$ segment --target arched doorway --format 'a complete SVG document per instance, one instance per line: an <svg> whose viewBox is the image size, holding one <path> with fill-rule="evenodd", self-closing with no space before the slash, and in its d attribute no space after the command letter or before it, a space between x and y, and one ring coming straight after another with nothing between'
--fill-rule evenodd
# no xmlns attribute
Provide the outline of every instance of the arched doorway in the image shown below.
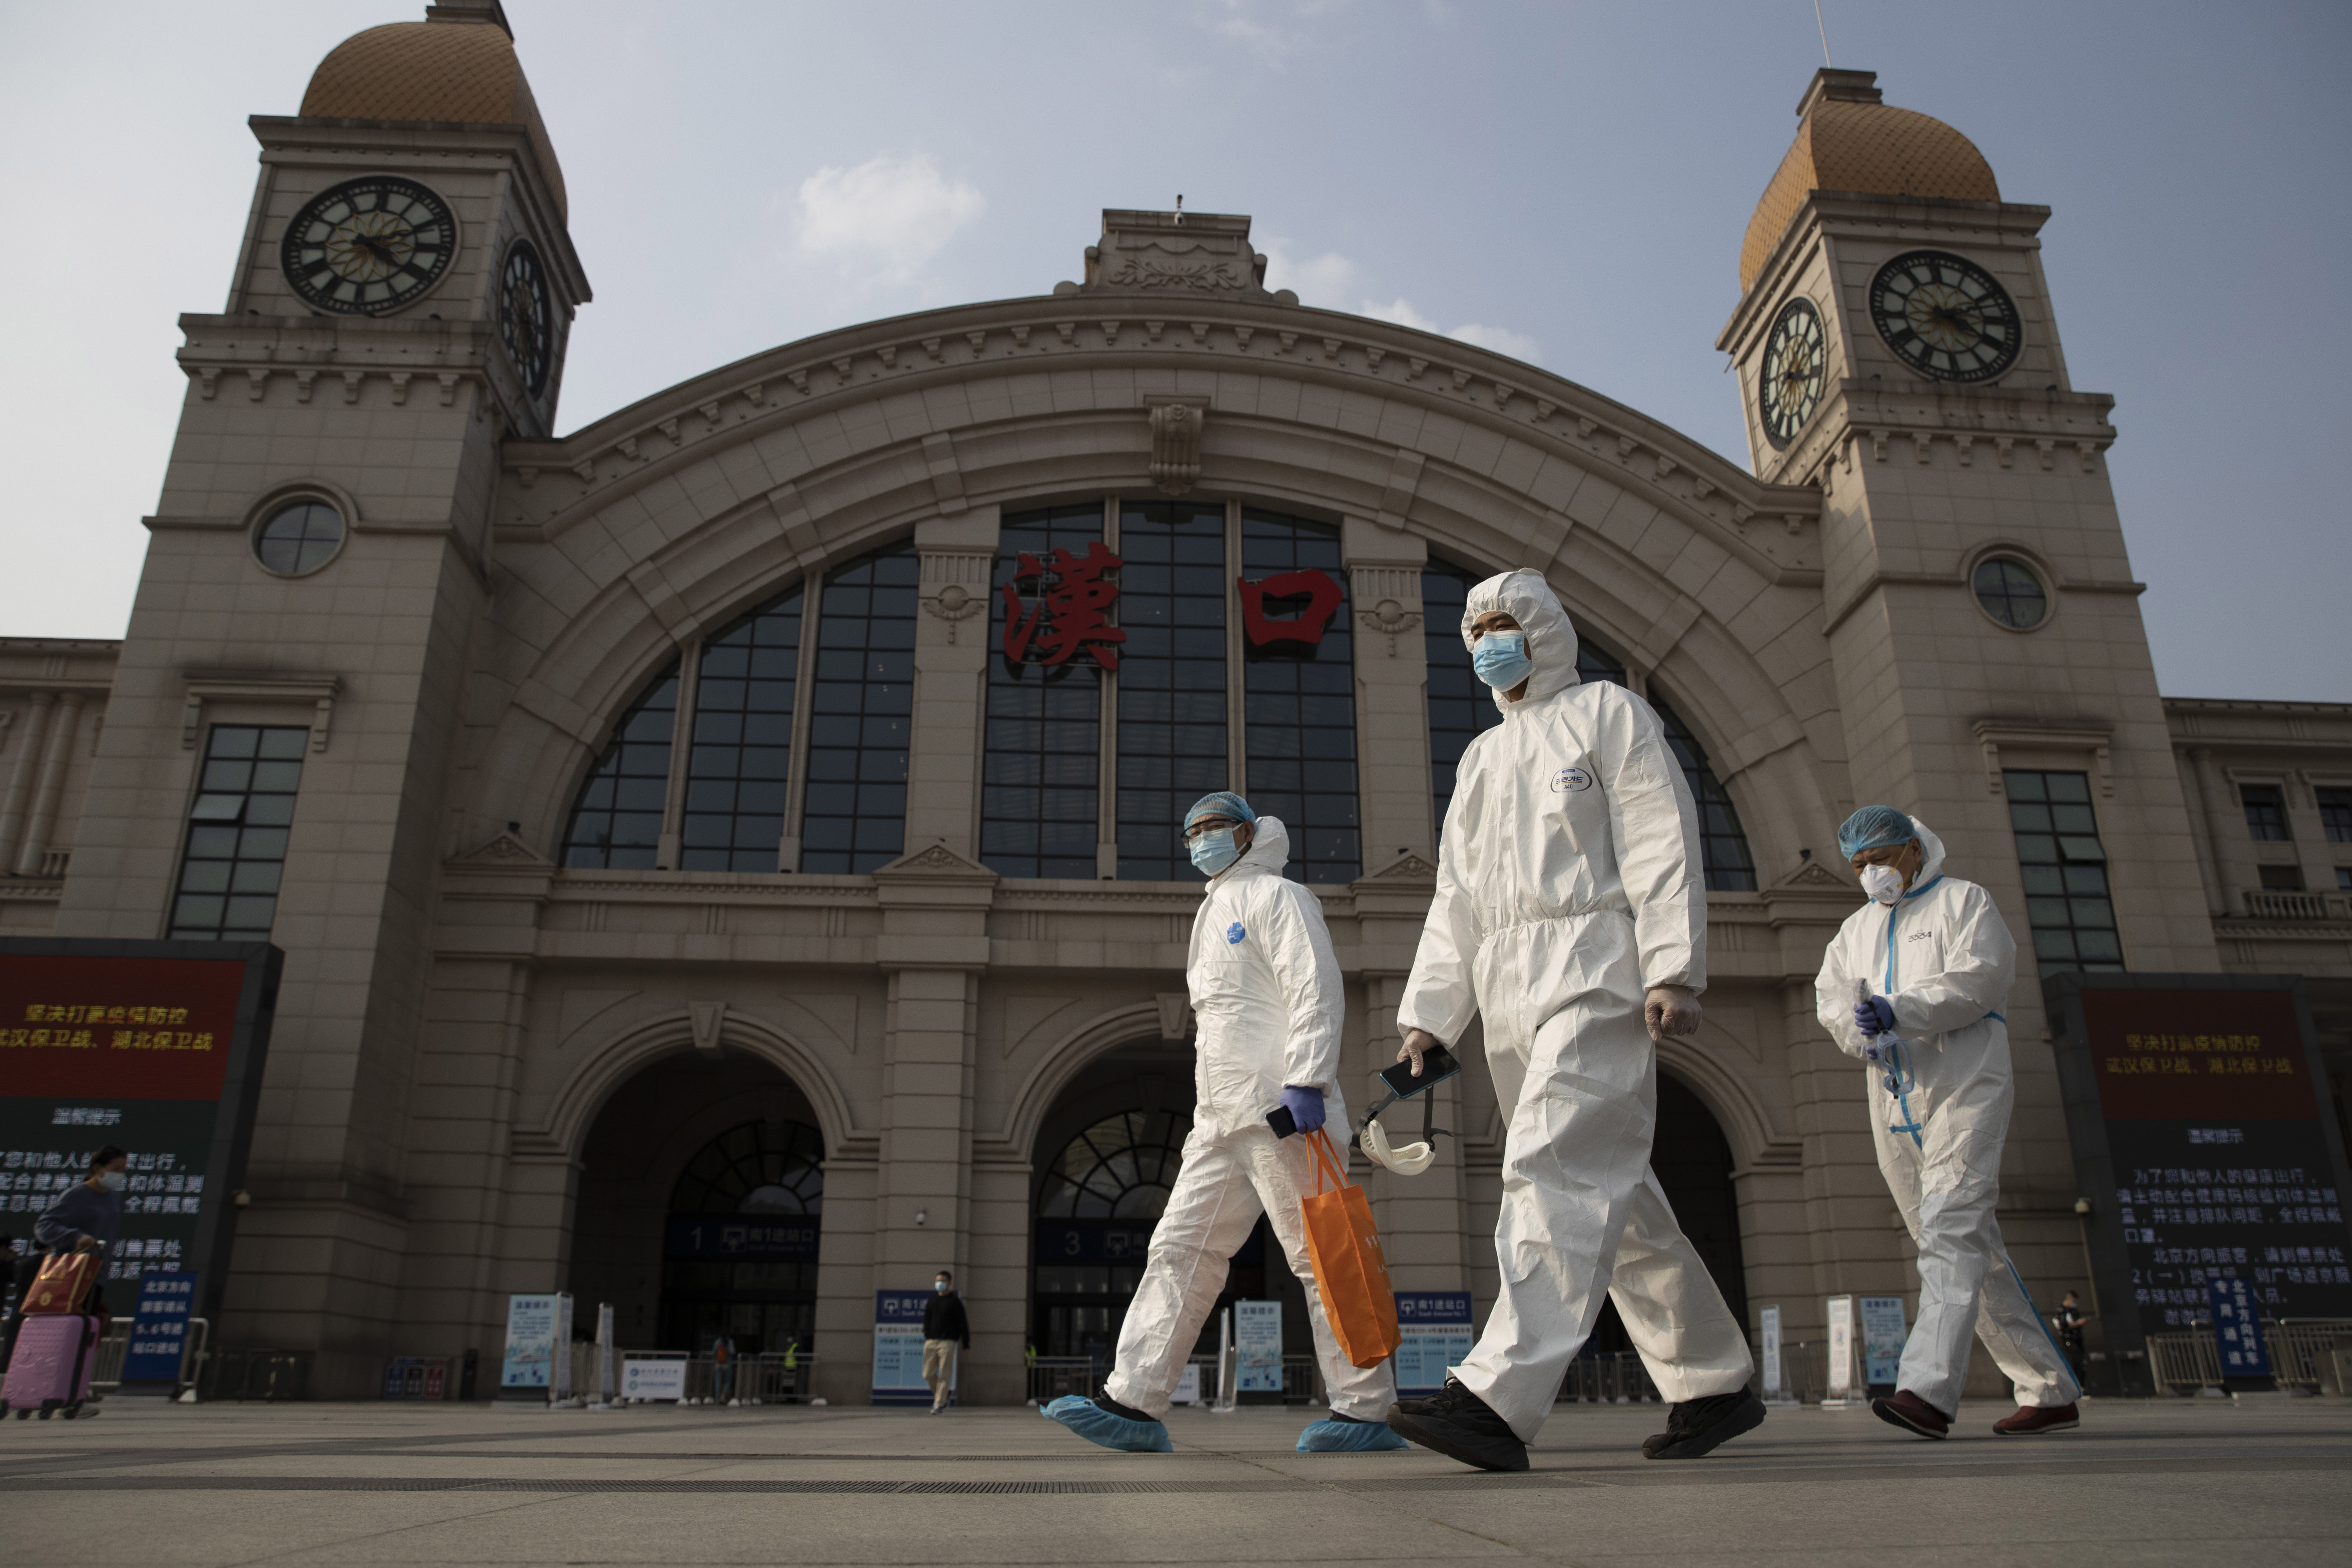
<svg viewBox="0 0 2352 1568"><path fill-rule="evenodd" d="M1735 1318L1744 1325L1748 1319L1737 1192L1732 1180L1734 1160L1730 1145L1711 1111L1694 1091L1664 1070L1657 1077L1657 1120L1651 1164L1683 1231L1696 1247ZM1587 1354L1610 1353L1632 1348L1613 1301L1606 1303L1586 1350Z"/></svg>
<svg viewBox="0 0 2352 1568"><path fill-rule="evenodd" d="M1140 1277L1150 1238L1180 1166L1181 1146L1192 1129L1193 1053L1189 1047L1154 1041L1122 1047L1092 1062L1066 1087L1041 1125L1032 1161L1037 1172L1033 1195L1033 1259L1029 1343L1040 1356L1090 1357L1108 1372L1126 1311ZM1231 1261L1218 1311L1236 1299L1283 1300L1286 1351L1309 1344L1303 1290L1286 1269L1262 1220ZM1203 1342L1213 1349L1218 1312L1213 1311L1203 1329Z"/></svg>
<svg viewBox="0 0 2352 1568"><path fill-rule="evenodd" d="M625 1347L705 1352L721 1333L731 1339L739 1354L813 1349L824 1151L814 1110L791 1079L765 1062L740 1052L714 1059L683 1053L656 1061L628 1079L611 1096L584 1139L569 1287L585 1316L602 1300L614 1304L617 1335Z"/></svg>

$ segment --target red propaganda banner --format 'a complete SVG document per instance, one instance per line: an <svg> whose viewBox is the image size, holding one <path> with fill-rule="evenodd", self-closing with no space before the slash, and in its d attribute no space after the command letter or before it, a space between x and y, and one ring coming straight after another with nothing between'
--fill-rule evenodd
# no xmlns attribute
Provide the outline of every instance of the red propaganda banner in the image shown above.
<svg viewBox="0 0 2352 1568"><path fill-rule="evenodd" d="M1318 647L1344 593L1339 584L1325 572L1309 568L1275 575L1256 582L1237 578L1244 628L1251 644L1263 647L1281 640ZM1308 601L1296 616L1274 620L1266 615L1266 602L1302 599Z"/></svg>
<svg viewBox="0 0 2352 1568"><path fill-rule="evenodd" d="M1118 597L1118 585L1104 576L1124 563L1099 541L1091 542L1084 556L1057 546L1043 559L1024 552L1019 554L1013 581L1000 585L1005 616L1002 644L1004 658L1013 664L1062 665L1084 648L1104 670L1117 671L1118 644L1126 641L1126 633L1108 624L1108 612ZM1018 584L1034 581L1038 588L1033 602L1025 606Z"/></svg>
<svg viewBox="0 0 2352 1568"><path fill-rule="evenodd" d="M221 1095L247 966L241 961L0 954L0 1079L9 1096L210 1100Z"/></svg>
<svg viewBox="0 0 2352 1568"><path fill-rule="evenodd" d="M2084 990L2081 998L2102 1110L2110 1121L2315 1121L2318 1115L2292 994L2284 990Z"/></svg>

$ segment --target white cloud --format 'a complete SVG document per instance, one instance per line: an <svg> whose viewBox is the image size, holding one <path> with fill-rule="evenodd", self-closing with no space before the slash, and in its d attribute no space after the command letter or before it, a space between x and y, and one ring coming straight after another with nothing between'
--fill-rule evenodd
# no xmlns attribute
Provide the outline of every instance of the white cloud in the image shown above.
<svg viewBox="0 0 2352 1568"><path fill-rule="evenodd" d="M1264 243L1269 263L1265 285L1271 289L1290 289L1299 295L1304 304L1331 307L1334 301L1355 293L1360 287L1360 269L1352 260L1333 251L1312 258L1293 257L1287 241L1270 238Z"/></svg>
<svg viewBox="0 0 2352 1568"><path fill-rule="evenodd" d="M799 244L803 252L837 258L846 268L866 270L877 282L907 281L945 245L955 230L984 210L984 198L973 185L943 177L928 155L882 155L853 167L826 166L800 184L796 219Z"/></svg>
<svg viewBox="0 0 2352 1568"><path fill-rule="evenodd" d="M1366 300L1360 312L1366 316L1449 337L1530 363L1539 353L1539 346L1534 338L1507 329L1472 322L1446 330L1414 308L1409 301L1401 297L1388 303Z"/></svg>
<svg viewBox="0 0 2352 1568"><path fill-rule="evenodd" d="M1261 65L1280 70L1294 54L1311 44L1311 25L1325 16L1348 8L1353 0L1290 0L1287 5L1268 6L1255 0L1223 0L1212 13L1218 18L1209 23L1210 29L1223 38L1240 45L1255 56ZM1273 21L1258 20L1269 10L1286 11L1287 16Z"/></svg>

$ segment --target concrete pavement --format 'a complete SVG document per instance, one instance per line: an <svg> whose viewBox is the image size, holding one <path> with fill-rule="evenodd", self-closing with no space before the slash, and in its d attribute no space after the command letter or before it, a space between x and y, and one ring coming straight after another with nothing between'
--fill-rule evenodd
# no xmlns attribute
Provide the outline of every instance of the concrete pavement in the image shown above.
<svg viewBox="0 0 2352 1568"><path fill-rule="evenodd" d="M1912 1440L1863 1414L1787 1409L1706 1461L1644 1462L1637 1444L1664 1423L1662 1409L1562 1406L1540 1437L1528 1475L1486 1477L1430 1453L1301 1457L1290 1448L1309 1411L1175 1412L1172 1456L1124 1456L1093 1448L1028 1410L726 1409L643 1406L619 1412L499 1412L485 1407L338 1405L171 1406L116 1397L97 1422L0 1422L0 1546L15 1562L92 1568L163 1564L1333 1563L1436 1563L1883 1564L1909 1549L1967 1563L2345 1563L2352 1555L2352 1401L2301 1400L2243 1407L2211 1400L2091 1404L2083 1431L2035 1439L1998 1439L1987 1428L2007 1407L1968 1406L1953 1441Z"/></svg>

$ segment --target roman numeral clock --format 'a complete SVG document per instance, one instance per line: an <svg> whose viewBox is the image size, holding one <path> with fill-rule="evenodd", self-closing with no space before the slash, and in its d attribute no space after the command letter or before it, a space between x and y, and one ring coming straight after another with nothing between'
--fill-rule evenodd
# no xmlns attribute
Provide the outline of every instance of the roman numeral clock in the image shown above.
<svg viewBox="0 0 2352 1568"><path fill-rule="evenodd" d="M1886 343L1906 364L1932 379L1979 384L2000 376L2015 363L2022 341L2018 310L2011 298L1986 270L1959 256L1935 250L1916 250L1894 257L1876 272L1868 295L1872 320Z"/></svg>
<svg viewBox="0 0 2352 1568"><path fill-rule="evenodd" d="M304 300L319 310L352 315L379 315L400 310L430 290L447 270L456 249L457 226L447 205L439 195L416 182L394 176L367 176L336 184L308 202L287 227L280 261L289 282Z"/></svg>

